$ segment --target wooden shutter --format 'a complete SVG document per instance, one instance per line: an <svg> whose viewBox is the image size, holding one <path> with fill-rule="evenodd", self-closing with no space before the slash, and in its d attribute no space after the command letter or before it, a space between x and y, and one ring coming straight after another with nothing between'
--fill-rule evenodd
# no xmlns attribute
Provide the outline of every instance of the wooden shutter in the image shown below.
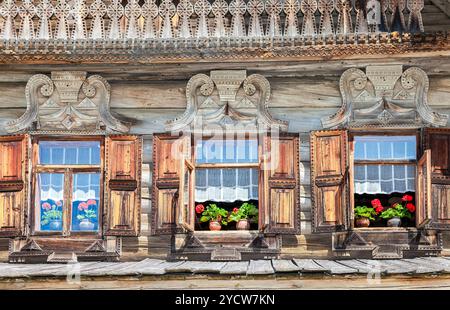
<svg viewBox="0 0 450 310"><path fill-rule="evenodd" d="M432 220L428 227L443 230L450 230L450 128L427 128L425 131L425 145L424 149L431 151L431 161L430 165L431 175L431 216Z"/></svg>
<svg viewBox="0 0 450 310"><path fill-rule="evenodd" d="M28 159L29 139L29 135L17 135L13 136L4 136L0 137L0 237L13 237L22 235L24 231L24 214L28 201Z"/></svg>
<svg viewBox="0 0 450 310"><path fill-rule="evenodd" d="M299 139L298 134L284 134L277 137L268 135L263 137L263 143L260 149L261 168L260 179L260 205L264 207L260 209L260 220L262 227L266 233L277 233L294 234L300 232L299 171Z"/></svg>
<svg viewBox="0 0 450 310"><path fill-rule="evenodd" d="M328 232L347 229L348 225L347 215L348 177L348 166L347 157L348 147L347 132L343 130L330 130L328 131L316 131L311 133L311 178L312 210L312 217L313 221L312 226L314 232Z"/></svg>
<svg viewBox="0 0 450 310"><path fill-rule="evenodd" d="M138 236L140 228L141 177L142 153L142 138L137 136L125 135L115 135L106 138L106 153L105 151L106 173L105 196L104 201L106 221L105 222L105 235L122 236Z"/></svg>
<svg viewBox="0 0 450 310"><path fill-rule="evenodd" d="M179 203L180 207L176 211L178 218L178 223L181 227L187 231L193 231L195 222L194 214L195 196L194 198L195 182L195 167L189 159L185 159L182 166L179 190Z"/></svg>
<svg viewBox="0 0 450 310"><path fill-rule="evenodd" d="M431 206L432 208L431 199L431 152L428 148L424 153L422 157L418 162L417 166L416 181L416 224L418 228L423 228L431 222Z"/></svg>
<svg viewBox="0 0 450 310"><path fill-rule="evenodd" d="M174 136L170 134L155 134L153 144L153 193L152 216L152 234L171 234L176 232L180 232L180 226L186 229L193 229L193 214L185 208L193 208L193 195L188 198L185 195L185 170L188 174L189 169L184 161L190 158L190 137L184 136ZM193 189L193 169L188 178L191 182L191 192ZM184 204L188 201L187 205Z"/></svg>

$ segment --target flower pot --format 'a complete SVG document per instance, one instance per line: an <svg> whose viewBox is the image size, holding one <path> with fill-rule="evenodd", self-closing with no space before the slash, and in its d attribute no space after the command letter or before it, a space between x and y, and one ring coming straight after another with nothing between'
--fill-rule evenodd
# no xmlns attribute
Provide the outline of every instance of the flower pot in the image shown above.
<svg viewBox="0 0 450 310"><path fill-rule="evenodd" d="M90 231L94 230L95 224L91 222L91 221L87 219L83 219L79 224L79 229L85 231Z"/></svg>
<svg viewBox="0 0 450 310"><path fill-rule="evenodd" d="M60 231L62 228L62 220L54 220L50 221L49 225L49 229L55 231Z"/></svg>
<svg viewBox="0 0 450 310"><path fill-rule="evenodd" d="M400 227L401 223L401 219L398 217L394 217L390 219L387 222L387 226L390 227Z"/></svg>
<svg viewBox="0 0 450 310"><path fill-rule="evenodd" d="M210 221L209 224L209 229L212 231L220 231L221 229L221 224L217 221Z"/></svg>
<svg viewBox="0 0 450 310"><path fill-rule="evenodd" d="M236 229L239 230L249 230L250 226L250 224L248 220L246 219L241 219L243 220L239 220L236 224Z"/></svg>
<svg viewBox="0 0 450 310"><path fill-rule="evenodd" d="M356 218L355 221L356 227L369 227L370 223L370 219L365 217L358 217L360 218Z"/></svg>

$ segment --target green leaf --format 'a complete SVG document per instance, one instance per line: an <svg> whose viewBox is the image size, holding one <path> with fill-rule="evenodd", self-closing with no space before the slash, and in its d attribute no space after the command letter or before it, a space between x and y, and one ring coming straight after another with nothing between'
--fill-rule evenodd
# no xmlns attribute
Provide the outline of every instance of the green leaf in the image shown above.
<svg viewBox="0 0 450 310"><path fill-rule="evenodd" d="M207 216L203 216L200 218L200 222L208 222L210 218Z"/></svg>

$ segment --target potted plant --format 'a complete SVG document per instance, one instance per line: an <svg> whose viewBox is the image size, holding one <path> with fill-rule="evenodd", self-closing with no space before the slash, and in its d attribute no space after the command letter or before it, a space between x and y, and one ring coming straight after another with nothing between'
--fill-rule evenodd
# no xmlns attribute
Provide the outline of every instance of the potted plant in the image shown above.
<svg viewBox="0 0 450 310"><path fill-rule="evenodd" d="M250 220L257 219L258 214L258 210L255 205L254 205L250 203L246 202L242 204L240 208L234 208L232 213L229 216L229 221L233 221L236 222L236 229L239 230L248 230L250 227Z"/></svg>
<svg viewBox="0 0 450 310"><path fill-rule="evenodd" d="M80 202L78 205L78 209L80 212L77 216L77 218L79 222L79 229L82 230L86 231L90 231L94 230L96 224L92 221L97 218L96 210L95 209L97 204L96 200L92 199L90 199L86 202Z"/></svg>
<svg viewBox="0 0 450 310"><path fill-rule="evenodd" d="M356 227L369 227L371 219L373 221L374 221L377 214L376 210L373 208L365 206L356 206L354 210L355 218L355 223Z"/></svg>
<svg viewBox="0 0 450 310"><path fill-rule="evenodd" d="M57 201L56 203L52 205L48 202L43 202L41 206L44 209L41 220L41 226L49 225L49 229L54 231L58 231L62 229L62 217L63 213L59 209L62 205L62 201Z"/></svg>
<svg viewBox="0 0 450 310"><path fill-rule="evenodd" d="M200 222L208 222L209 220L209 227L211 231L217 231L221 230L222 225L226 226L227 224L227 219L228 213L229 212L224 209L219 207L215 204L211 204L206 207L206 208L202 213L202 215L200 219Z"/></svg>
<svg viewBox="0 0 450 310"><path fill-rule="evenodd" d="M396 203L390 208L382 212L380 216L385 219L388 219L387 224L388 227L399 227L401 224L401 219L404 218L412 219L413 215L415 211L415 205L411 202L413 201L413 197L409 195L404 195L401 199L403 203Z"/></svg>

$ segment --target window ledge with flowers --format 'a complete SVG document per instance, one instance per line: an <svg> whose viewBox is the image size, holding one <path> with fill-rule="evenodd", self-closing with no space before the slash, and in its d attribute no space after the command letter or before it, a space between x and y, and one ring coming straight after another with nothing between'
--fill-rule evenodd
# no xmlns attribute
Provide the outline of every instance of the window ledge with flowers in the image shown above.
<svg viewBox="0 0 450 310"><path fill-rule="evenodd" d="M410 228L415 227L415 214L416 208L414 202L414 196L409 194L405 194L401 197L394 195L390 195L390 197L381 197L370 200L370 204L368 207L367 199L359 199L360 204L354 208L354 219L355 217L354 226L357 228L387 228L385 227L394 228Z"/></svg>

